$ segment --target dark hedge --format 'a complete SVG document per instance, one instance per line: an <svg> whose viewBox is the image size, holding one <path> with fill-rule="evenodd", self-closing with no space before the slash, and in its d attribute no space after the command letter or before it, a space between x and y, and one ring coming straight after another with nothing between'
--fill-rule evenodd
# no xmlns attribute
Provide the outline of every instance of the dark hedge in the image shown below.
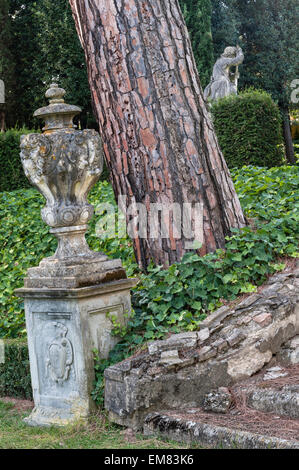
<svg viewBox="0 0 299 470"><path fill-rule="evenodd" d="M7 191L12 191L18 189L29 188L31 186L24 173L20 158L20 139L21 135L38 131L33 131L26 129L10 129L5 132L0 134L0 192Z"/></svg>
<svg viewBox="0 0 299 470"><path fill-rule="evenodd" d="M227 163L230 168L240 168L246 165L250 165L268 168L281 165L284 160L284 155L281 124L281 115L278 107L274 102L269 94L260 90L249 89L243 92L221 99L212 104L211 109L215 128L219 143Z"/></svg>
<svg viewBox="0 0 299 470"><path fill-rule="evenodd" d="M9 339L4 340L5 354L5 362L0 364L0 396L7 396L17 398L32 399L32 392L29 359L28 348L26 339Z"/></svg>

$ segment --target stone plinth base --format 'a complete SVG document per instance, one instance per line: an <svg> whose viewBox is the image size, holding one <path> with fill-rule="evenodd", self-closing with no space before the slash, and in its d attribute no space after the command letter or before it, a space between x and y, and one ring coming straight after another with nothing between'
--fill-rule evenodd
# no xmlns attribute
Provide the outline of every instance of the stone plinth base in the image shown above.
<svg viewBox="0 0 299 470"><path fill-rule="evenodd" d="M94 371L93 350L98 349L100 358L107 358L110 351L120 339L110 334L113 327L112 319L120 325L125 325L131 311L130 290L137 282L132 279L124 279L100 285L74 289L54 288L23 288L16 291L17 295L24 298L26 317L32 384L35 407L26 422L31 425L66 425L87 417L94 408L94 404L91 398L91 394L94 378Z"/></svg>

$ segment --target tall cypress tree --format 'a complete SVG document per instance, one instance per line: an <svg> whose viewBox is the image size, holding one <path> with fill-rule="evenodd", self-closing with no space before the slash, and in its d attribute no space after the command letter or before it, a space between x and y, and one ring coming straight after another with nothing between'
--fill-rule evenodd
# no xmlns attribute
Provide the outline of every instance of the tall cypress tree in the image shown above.
<svg viewBox="0 0 299 470"><path fill-rule="evenodd" d="M9 0L1 0L0 3L0 79L5 83L5 103L0 103L0 128L3 130L13 124L13 112L15 96L15 64L12 52L13 47L12 44L11 18L9 15Z"/></svg>
<svg viewBox="0 0 299 470"><path fill-rule="evenodd" d="M213 41L214 53L215 58L219 57L227 46L234 46L238 43L239 35L239 21L238 12L235 6L235 0L211 0L212 8L212 13L211 24Z"/></svg>
<svg viewBox="0 0 299 470"><path fill-rule="evenodd" d="M212 11L211 0L179 0L181 8L189 33L192 45L193 52L198 70L202 86L205 87L209 82L210 77L214 61L213 44L211 29L211 21Z"/></svg>
<svg viewBox="0 0 299 470"><path fill-rule="evenodd" d="M234 45L240 36L246 60L241 68L240 83L240 88L251 86L264 89L270 93L279 106L282 114L283 132L287 158L290 163L295 163L294 151L291 137L289 112L291 92L290 83L299 76L299 68L297 46L299 40L298 31L299 11L298 0L212 0L213 11L212 18L212 28L215 52L218 56L227 45Z"/></svg>
<svg viewBox="0 0 299 470"><path fill-rule="evenodd" d="M93 123L90 92L88 85L84 54L77 36L68 0L40 0L36 3L36 0L10 0L10 10L12 21L13 43L12 49L17 66L17 80L15 91L17 106L14 111L14 119L12 125L32 127L40 124L32 117L34 111L44 104L44 92L52 80L58 80L60 85L66 89L68 102L81 105L83 109L81 120L83 127L87 125L92 127Z"/></svg>
<svg viewBox="0 0 299 470"><path fill-rule="evenodd" d="M241 76L241 87L250 85L267 90L278 104L281 111L283 123L283 132L288 162L295 163L294 150L291 137L289 113L291 94L290 83L299 76L298 48L299 36L298 24L299 18L299 7L298 0L236 0L235 4L240 22L239 31L243 38L245 57L245 61Z"/></svg>

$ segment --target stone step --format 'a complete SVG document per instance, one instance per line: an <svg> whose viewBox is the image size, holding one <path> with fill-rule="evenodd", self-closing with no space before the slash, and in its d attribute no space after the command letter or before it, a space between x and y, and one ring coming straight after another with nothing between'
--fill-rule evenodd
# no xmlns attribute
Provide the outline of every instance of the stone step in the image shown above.
<svg viewBox="0 0 299 470"><path fill-rule="evenodd" d="M249 393L247 400L248 406L257 410L269 413L273 413L276 415L288 417L294 419L299 419L299 385L287 385L281 390L258 388Z"/></svg>
<svg viewBox="0 0 299 470"><path fill-rule="evenodd" d="M286 432L280 429L281 421L277 422L273 416L272 421L267 415L266 424L264 427L258 422L253 419L247 422L239 416L235 423L226 415L218 416L216 422L214 413L206 413L199 409L194 410L176 411L157 412L149 414L144 421L144 434L147 436L154 436L188 444L197 444L205 448L230 448L253 449L299 449L299 422L293 421L289 427L293 429Z"/></svg>

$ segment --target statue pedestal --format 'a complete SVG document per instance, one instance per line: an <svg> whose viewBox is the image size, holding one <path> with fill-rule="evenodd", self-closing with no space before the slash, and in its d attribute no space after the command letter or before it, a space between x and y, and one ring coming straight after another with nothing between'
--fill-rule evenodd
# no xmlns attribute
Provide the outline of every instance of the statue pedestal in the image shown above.
<svg viewBox="0 0 299 470"><path fill-rule="evenodd" d="M17 296L24 297L32 383L35 407L31 414L26 420L27 424L34 426L65 425L87 417L95 406L91 398L94 376L93 350L97 349L101 358L107 358L110 351L120 339L110 334L113 328L112 317L118 324L125 325L131 310L130 290L137 282L133 279L121 279L114 282L79 288L21 288L16 291Z"/></svg>

